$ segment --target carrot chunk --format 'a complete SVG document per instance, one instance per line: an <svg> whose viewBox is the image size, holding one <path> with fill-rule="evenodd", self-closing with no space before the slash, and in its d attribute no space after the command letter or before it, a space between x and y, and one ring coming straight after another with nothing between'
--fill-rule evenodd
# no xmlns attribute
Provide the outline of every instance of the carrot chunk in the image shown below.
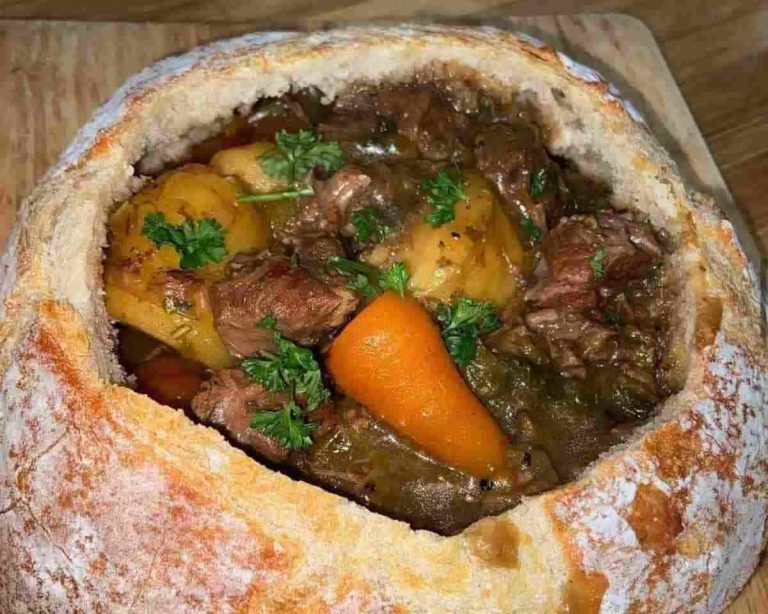
<svg viewBox="0 0 768 614"><path fill-rule="evenodd" d="M376 299L347 326L331 346L327 359L327 365L338 386L399 432L413 440L431 455L455 467L479 476L492 475L507 467L507 441L501 429L465 383L444 346L439 330L423 307L415 299L401 297L392 292L386 292Z"/></svg>

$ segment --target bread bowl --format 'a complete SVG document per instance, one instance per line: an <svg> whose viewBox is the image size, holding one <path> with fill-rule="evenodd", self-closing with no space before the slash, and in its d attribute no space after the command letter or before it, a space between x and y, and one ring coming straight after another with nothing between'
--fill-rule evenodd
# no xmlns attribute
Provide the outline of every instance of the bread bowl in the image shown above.
<svg viewBox="0 0 768 614"><path fill-rule="evenodd" d="M166 609L221 608L227 603L259 609L377 609L474 610L555 609L574 593L606 589L592 602L610 612L625 607L719 609L748 576L764 538L764 468L758 456L764 437L764 362L755 282L728 226L702 198L686 195L666 157L616 103L604 98L604 84L587 85L570 75L551 52L501 33L426 30L404 32L356 32L285 41L270 49L247 39L228 48L226 61L219 55L132 102L133 112L111 118L105 126L112 131L79 151L50 175L32 198L14 235L4 281L4 394L8 400L4 431L8 485L3 504L8 549L20 557L6 562L4 594L12 611L32 601L39 607L120 608L121 600ZM331 95L342 82L333 67L374 78L389 70L408 72L412 64L437 58L458 60L515 86L524 68L529 88L555 86L574 97L575 115L587 123L583 134L567 130L550 145L558 152L571 145L574 157L590 143L613 158L617 194L628 201L653 196L659 207L648 212L679 235L684 227L704 245L684 253L692 272L704 258L706 289L691 287L688 302L699 321L688 321L687 336L696 341L685 392L668 401L658 422L627 448L613 453L592 468L582 480L528 501L504 516L514 524L487 521L453 539L417 532L324 492L269 471L224 444L219 437L121 387L102 387L101 380L121 381L114 359L96 349L108 339L98 292L100 275L85 276L101 254L91 229L102 227L110 204L126 196L130 164L137 161L144 137L172 142L194 125L205 125L242 102L279 89L284 70L307 83L316 78ZM127 469L113 466L98 485L81 488L94 474L67 473L66 458L102 459L119 449ZM665 552L672 538L646 517L651 506L684 520L674 553ZM200 96L196 79L212 98L232 96L204 111L173 100L173 96ZM350 67L368 45L392 61ZM269 90L253 91L265 53L270 57ZM706 324L717 298L724 300L720 335ZM492 564L495 558L510 563L509 544L520 541L518 570ZM727 527L714 523L710 506L717 504L733 515ZM186 510L208 524L191 542ZM729 432L721 426L735 403L745 411ZM217 462L232 463L225 483L214 487ZM203 559L209 567L201 589L190 576ZM161 525L170 535L169 546L149 544ZM673 223L677 210L691 211L691 225ZM208 469L179 468L186 458L208 463ZM748 384L733 391L729 386L734 369ZM142 519L123 539L126 518ZM178 107L198 117L173 117L168 111ZM313 500L312 513L293 507L305 499ZM718 442L718 455L706 448L705 441ZM153 568L167 571L152 585ZM89 552L87 544L98 538L105 542ZM326 519L332 526L325 531L314 519ZM73 263L64 271L50 267L61 262ZM92 565L91 572L78 577L74 571ZM238 70L252 77L238 84ZM703 535L713 539L719 546L702 543ZM217 89L216 78L232 79ZM270 488L269 501L256 495ZM147 496L154 479L158 494ZM553 107L552 118L567 119ZM75 399L69 407L60 395Z"/></svg>

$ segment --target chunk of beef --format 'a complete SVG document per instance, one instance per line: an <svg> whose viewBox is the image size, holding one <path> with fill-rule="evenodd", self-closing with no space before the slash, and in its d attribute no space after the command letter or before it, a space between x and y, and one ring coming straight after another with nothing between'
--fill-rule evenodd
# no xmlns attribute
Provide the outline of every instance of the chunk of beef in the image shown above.
<svg viewBox="0 0 768 614"><path fill-rule="evenodd" d="M353 236L356 230L352 222L352 213L367 207L378 208L390 225L396 225L418 198L418 186L423 177L435 171L434 164L415 162L393 164L375 163L363 169L353 165L346 166L328 179L313 178L315 194L303 200L297 231L306 234L340 233L346 236Z"/></svg>
<svg viewBox="0 0 768 614"><path fill-rule="evenodd" d="M309 235L301 235L295 239L294 246L294 252L297 256L300 264L305 267L318 271L323 270L329 258L334 257L344 257L345 253L340 241L336 237L319 234L311 234Z"/></svg>
<svg viewBox="0 0 768 614"><path fill-rule="evenodd" d="M617 361L621 355L616 331L610 327L590 319L578 312L546 308L526 315L525 321L528 328L545 341L552 361L564 374L582 378L586 375L585 363L602 364Z"/></svg>
<svg viewBox="0 0 768 614"><path fill-rule="evenodd" d="M557 170L551 162L545 149L541 143L535 127L531 124L522 122L517 124L495 123L483 128L476 134L474 152L478 169L496 187L502 202L513 219L529 218L542 230L555 225L564 212L564 207L557 189ZM542 171L546 173L544 184L544 193L536 196L531 195L531 181L534 174Z"/></svg>
<svg viewBox="0 0 768 614"><path fill-rule="evenodd" d="M580 215L565 219L549 233L543 244L543 251L546 261L537 271L538 283L526 294L526 299L544 307L567 306L574 309L593 308L598 305L600 293L604 288L616 288L646 275L662 251L650 228L615 213L600 213L596 216Z"/></svg>
<svg viewBox="0 0 768 614"><path fill-rule="evenodd" d="M598 213L596 219L603 242L605 253L602 264L604 272L604 283L612 285L623 284L630 280L639 278L647 274L649 268L662 254L661 247L656 241L649 226L645 224L640 224L614 213Z"/></svg>
<svg viewBox="0 0 768 614"><path fill-rule="evenodd" d="M577 216L564 221L551 231L544 241L543 251L546 262L536 270L540 280L526 295L526 299L544 307L551 307L562 305L577 309L595 307L597 303L597 281L590 262L602 244L597 224L594 218L586 216Z"/></svg>
<svg viewBox="0 0 768 614"><path fill-rule="evenodd" d="M398 133L415 143L420 157L434 161L449 161L469 163L472 159L471 142L471 124L468 116L456 112L443 97L436 96L431 88L425 87L387 89L381 92L378 97L378 111L394 121Z"/></svg>
<svg viewBox="0 0 768 614"><path fill-rule="evenodd" d="M276 317L278 329L288 338L302 345L313 345L334 328L341 325L356 308L359 300L356 294L347 288L341 278L313 272L301 265L293 266L286 257L272 257L254 269L231 280L215 284L211 290L211 301L216 329L232 355L241 358L257 351L272 349L271 331L258 327L259 322L268 315Z"/></svg>
<svg viewBox="0 0 768 614"><path fill-rule="evenodd" d="M383 119L373 114L359 114L340 111L333 111L318 127L318 132L328 140L335 141L360 141L386 132L388 127Z"/></svg>
<svg viewBox="0 0 768 614"><path fill-rule="evenodd" d="M249 428L253 413L258 410L271 410L279 408L291 399L287 393L270 392L259 384L253 382L238 369L222 369L214 372L212 377L202 384L196 396L192 399L191 408L195 415L203 422L221 427L237 442L252 449L272 461L284 461L289 453L273 439L260 431Z"/></svg>
<svg viewBox="0 0 768 614"><path fill-rule="evenodd" d="M330 179L322 181L314 181L315 195L315 201L327 224L328 229L337 230L343 225L346 218L347 209L357 201L363 200L367 189L371 182L371 177L362 170L353 166L346 166L333 175Z"/></svg>

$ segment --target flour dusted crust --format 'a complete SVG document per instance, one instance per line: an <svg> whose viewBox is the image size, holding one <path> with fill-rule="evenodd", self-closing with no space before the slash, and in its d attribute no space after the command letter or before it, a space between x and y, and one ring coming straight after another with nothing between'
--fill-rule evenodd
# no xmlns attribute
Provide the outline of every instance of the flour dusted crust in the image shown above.
<svg viewBox="0 0 768 614"><path fill-rule="evenodd" d="M97 113L25 202L0 267L0 612L513 612L600 611L604 612L719 611L738 592L756 565L766 534L768 366L757 281L729 225L706 198L687 193L668 155L656 144L635 112L600 76L531 39L490 29L403 27L354 29L312 34L256 34L218 43L160 63L134 77ZM147 150L172 158L177 144L228 116L239 105L298 86L316 85L330 98L353 81L402 80L424 71L459 74L497 92L533 96L547 125L548 147L610 183L619 205L641 209L678 241L675 264L683 281L679 307L680 372L685 388L665 401L655 422L641 429L627 446L609 451L578 480L448 538L417 530L265 467L228 445L219 434L122 386L101 294L100 258L110 206L131 191L133 167Z"/></svg>

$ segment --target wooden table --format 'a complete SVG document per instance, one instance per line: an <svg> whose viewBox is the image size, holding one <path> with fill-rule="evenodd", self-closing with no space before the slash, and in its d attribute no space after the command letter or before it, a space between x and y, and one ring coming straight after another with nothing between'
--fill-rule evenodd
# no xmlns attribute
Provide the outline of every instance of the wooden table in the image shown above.
<svg viewBox="0 0 768 614"><path fill-rule="evenodd" d="M673 11L652 10L651 3L638 1L629 7L655 23L668 59L704 128L703 133L730 184L737 201L764 248L768 243L768 207L761 206L768 184L768 76L759 61L768 67L768 26L762 34L744 26L754 20L768 22L768 11L763 7L741 2L743 14L734 14L738 5L717 5L716 15L690 14L690 30L678 29L663 20ZM0 116L0 151L6 134L20 135L16 142L5 144L12 155L0 160L0 227L7 226L19 195L26 193L96 103L113 90L130 71L174 49L181 49L210 38L251 28L243 23L211 26L178 26L169 34L154 34L143 41L143 50L129 53L127 58L113 51L89 57L85 70L96 71L101 77L87 87L77 87L77 95L68 90L42 112L43 123L28 116L22 128L10 125L17 120L7 112ZM310 8L292 0L262 3L251 11L239 2L219 2L216 6L224 10L214 13L209 5L185 1L183 10L174 8L175 2L163 1L151 3L139 0L119 11L102 8L81 12L90 2L80 2L77 8L69 8L62 2L35 2L19 3L0 0L0 17L38 15L74 18L204 18L220 22L232 19L262 17L274 23L287 5L306 16L299 24L307 27L321 25L329 20L340 21L383 15L378 0L336 8L332 2L317 3ZM717 192L722 184L718 172L691 121L672 112L673 117L655 118L667 146L673 149L679 142L690 158L693 174ZM522 22L578 56L579 46L569 49L578 40L595 43L600 33L591 31L588 20L533 20ZM730 610L734 612L768 612L768 565L764 565ZM21 86L43 92L58 68L75 75L76 55L62 57L55 71L43 65L26 74ZM648 100L667 95L662 108L679 107L677 89L668 83L663 87L647 87ZM0 56L21 58L25 53L16 53L21 40L39 45L38 38L12 39L0 33ZM626 38L647 36L641 26L614 30L615 41L606 41L620 50ZM703 36L719 41L715 35L725 37L730 43L717 43L722 54L704 54L693 42ZM622 69L630 87L633 80L643 79L641 67L649 65L647 56L643 62L623 62ZM2 179L14 173L14 190L3 190ZM475 11L468 21L499 20ZM611 50L593 48L592 60L600 65L602 54ZM111 32L102 32L106 40L128 29L116 25ZM6 89L0 96L8 104L19 92ZM461 3L449 2L456 13L462 12ZM485 2L486 8L500 8L497 3ZM111 61L109 72L99 69ZM430 2L419 4L429 12ZM67 88L64 78L56 87ZM620 8L623 3L602 3ZM658 53L650 42L649 53ZM9 65L10 72L22 66ZM741 77L734 77L735 65ZM56 57L49 49L47 58Z"/></svg>

